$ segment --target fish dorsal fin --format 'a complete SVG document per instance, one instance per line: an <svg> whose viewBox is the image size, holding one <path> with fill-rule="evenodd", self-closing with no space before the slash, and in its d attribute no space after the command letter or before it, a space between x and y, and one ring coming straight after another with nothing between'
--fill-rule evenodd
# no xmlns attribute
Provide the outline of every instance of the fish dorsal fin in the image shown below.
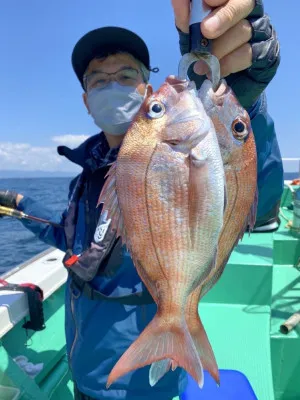
<svg viewBox="0 0 300 400"><path fill-rule="evenodd" d="M108 172L105 177L106 179L105 183L102 189L98 201L97 208L102 202L103 206L101 214L107 211L107 218L111 220L111 229L116 230L116 238L121 237L122 241L122 244L127 244L126 236L125 227L117 195L116 174L117 165L115 161L111 166Z"/></svg>
<svg viewBox="0 0 300 400"><path fill-rule="evenodd" d="M190 238L193 245L195 245L197 239L198 233L197 228L198 230L197 220L204 216L206 211L205 206L206 196L203 192L202 186L203 176L205 176L207 168L207 162L206 157L193 150L189 153L189 204L188 208L189 212L189 220L190 232L191 236Z"/></svg>

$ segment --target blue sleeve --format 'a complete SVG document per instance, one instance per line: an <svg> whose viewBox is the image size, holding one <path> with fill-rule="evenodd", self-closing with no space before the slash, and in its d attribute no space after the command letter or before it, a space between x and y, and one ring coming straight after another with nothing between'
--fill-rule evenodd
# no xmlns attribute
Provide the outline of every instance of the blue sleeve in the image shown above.
<svg viewBox="0 0 300 400"><path fill-rule="evenodd" d="M49 245L57 248L63 251L66 251L66 246L64 230L65 229L56 227L42 223L30 220L22 219L21 221L24 227L31 231L36 237L45 243ZM18 205L18 210L23 211L24 213L64 225L63 224L66 211L60 216L54 214L42 204L30 198L25 195Z"/></svg>
<svg viewBox="0 0 300 400"><path fill-rule="evenodd" d="M49 245L57 248L63 251L66 251L66 243L64 229L60 228L34 221L22 219L21 221L25 228L29 230L38 238L45 243ZM43 204L32 199L30 197L24 196L20 202L18 206L18 210L22 211L27 214L41 218L63 225L67 210L64 211L62 215L57 215L43 205ZM70 185L69 194L69 198L75 183L78 177L77 177L71 181Z"/></svg>
<svg viewBox="0 0 300 400"><path fill-rule="evenodd" d="M280 201L283 192L284 184L284 175L282 159L276 135L274 121L268 113L266 96L264 92L251 109L247 109L251 119L252 128L255 138L257 154L258 182L258 187L259 195L258 199L257 220L262 217L268 214Z"/></svg>

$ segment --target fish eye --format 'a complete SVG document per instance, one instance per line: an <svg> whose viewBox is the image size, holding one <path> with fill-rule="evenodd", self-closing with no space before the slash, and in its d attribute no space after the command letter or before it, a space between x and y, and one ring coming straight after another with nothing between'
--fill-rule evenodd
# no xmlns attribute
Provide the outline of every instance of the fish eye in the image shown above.
<svg viewBox="0 0 300 400"><path fill-rule="evenodd" d="M164 105L160 102L156 101L150 102L148 114L151 118L161 118L165 113L165 109Z"/></svg>
<svg viewBox="0 0 300 400"><path fill-rule="evenodd" d="M234 137L238 140L244 140L248 135L247 123L240 118L236 118L233 122L232 125L232 129Z"/></svg>

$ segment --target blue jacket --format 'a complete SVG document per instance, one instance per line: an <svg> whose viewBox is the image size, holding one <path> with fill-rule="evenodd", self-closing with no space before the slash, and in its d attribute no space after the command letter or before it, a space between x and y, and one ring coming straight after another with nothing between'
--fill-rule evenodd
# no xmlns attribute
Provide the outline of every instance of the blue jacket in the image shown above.
<svg viewBox="0 0 300 400"><path fill-rule="evenodd" d="M121 378L113 384L109 390L105 389L107 377L113 367L122 354L139 335L153 317L156 310L156 304L141 306L129 306L103 301L95 301L87 299L78 290L70 288L70 277L66 285L65 309L66 315L65 329L68 355L73 377L80 391L96 399L126 400L147 399L166 400L176 396L184 389L186 382L185 372L179 369L166 375L158 384L151 388L148 379L149 366L136 371ZM264 93L249 112L256 140L258 159L258 180L259 194L258 217L267 214L280 199L283 189L283 168L273 122L267 112L266 100ZM122 295L142 290L142 285L128 253L122 249L120 266L113 277L98 276L91 282L94 287L108 295ZM75 150L65 149L64 155L73 162L85 168L90 167L94 174L106 166L98 148L102 136L98 134L89 139ZM62 230L31 221L23 220L23 225L30 230L41 240L64 251L66 250L65 238ZM80 199L75 241L73 250L77 255L88 246L91 240L90 221L86 221L86 192ZM65 213L61 216L54 215L41 204L28 197L24 197L17 208L29 214L63 223ZM97 199L101 188L94 182L88 195ZM75 184L72 180L70 191Z"/></svg>

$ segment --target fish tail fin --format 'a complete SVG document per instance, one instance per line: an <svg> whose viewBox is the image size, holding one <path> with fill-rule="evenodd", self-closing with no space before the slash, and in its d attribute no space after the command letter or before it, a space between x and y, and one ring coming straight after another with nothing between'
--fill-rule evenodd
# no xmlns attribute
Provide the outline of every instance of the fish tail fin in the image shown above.
<svg viewBox="0 0 300 400"><path fill-rule="evenodd" d="M199 356L203 365L203 368L208 371L218 385L220 385L219 369L218 368L213 351L202 323L198 314L194 316L189 328L191 336L196 347ZM150 385L152 381L154 385L156 383L170 370L171 366L173 372L178 365L174 360L168 359L167 359L152 363L149 373L149 377ZM193 317L190 315L187 316L189 323L189 319Z"/></svg>
<svg viewBox="0 0 300 400"><path fill-rule="evenodd" d="M190 327L188 322L188 324L191 336L195 345L199 356L203 364L203 368L208 371L218 385L220 385L219 369L210 343L203 325L198 313L193 316L193 318L191 314L189 317L194 319Z"/></svg>
<svg viewBox="0 0 300 400"><path fill-rule="evenodd" d="M149 373L149 382L151 386L154 386L170 369L171 368L174 372L178 366L176 362L173 360L169 359L165 359L152 363Z"/></svg>
<svg viewBox="0 0 300 400"><path fill-rule="evenodd" d="M174 371L173 366L173 361L170 359L162 359L164 360L157 361L153 363L152 364L150 368L149 375L149 382L151 386L154 386L170 369L172 366L172 371Z"/></svg>
<svg viewBox="0 0 300 400"><path fill-rule="evenodd" d="M173 359L171 363L172 369L172 371L175 371L177 367L177 365L175 361Z"/></svg>
<svg viewBox="0 0 300 400"><path fill-rule="evenodd" d="M177 323L167 318L158 312L154 318L137 339L127 350L118 361L110 373L107 382L107 388L120 377L132 371L161 360L168 359L174 360L177 366L181 367L187 371L195 380L201 389L203 386L203 368L195 347L189 332L184 317ZM150 385L154 386L157 380L152 381L149 375ZM170 367L170 363L166 362L168 370Z"/></svg>

